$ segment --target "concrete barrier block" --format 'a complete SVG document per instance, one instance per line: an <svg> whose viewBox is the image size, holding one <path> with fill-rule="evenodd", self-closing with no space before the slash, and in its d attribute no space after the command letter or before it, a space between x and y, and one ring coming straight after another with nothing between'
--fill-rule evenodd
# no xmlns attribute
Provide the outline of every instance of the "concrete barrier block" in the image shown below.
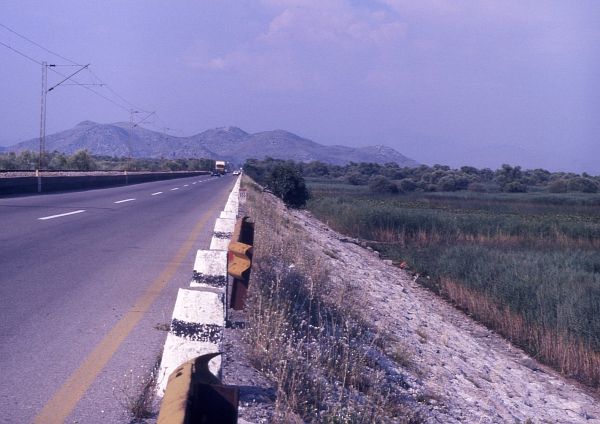
<svg viewBox="0 0 600 424"><path fill-rule="evenodd" d="M220 214L219 218L230 219L234 219L234 221L237 217L237 214L233 212L230 212L222 211Z"/></svg>
<svg viewBox="0 0 600 424"><path fill-rule="evenodd" d="M235 227L236 220L234 219L217 218L214 229L213 236L211 240L210 249L213 250L226 250L230 240Z"/></svg>
<svg viewBox="0 0 600 424"><path fill-rule="evenodd" d="M202 354L220 352L221 343L225 321L224 298L223 294L206 291L179 289L169 333L165 344L157 381L157 394L162 397L168 381L169 375L181 364ZM220 376L221 360L218 356L209 362L209 369L214 375Z"/></svg>
<svg viewBox="0 0 600 424"><path fill-rule="evenodd" d="M222 218L217 218L214 229L215 234L216 233L232 233L235 227L236 220L234 219Z"/></svg>
<svg viewBox="0 0 600 424"><path fill-rule="evenodd" d="M227 280L227 250L198 250L195 261L193 272L193 280L190 285L190 288L209 287L225 291Z"/></svg>
<svg viewBox="0 0 600 424"><path fill-rule="evenodd" d="M237 200L231 202L227 202L225 206L224 211L227 212L232 212L237 214L238 210L239 204Z"/></svg>
<svg viewBox="0 0 600 424"><path fill-rule="evenodd" d="M221 251L227 251L231 238L220 238L212 236L214 237L211 240L210 246L210 250Z"/></svg>
<svg viewBox="0 0 600 424"><path fill-rule="evenodd" d="M168 378L175 369L183 363L196 357L208 353L215 353L220 351L220 345L211 343L186 340L169 333L165 345L160 369L158 374L156 391L158 396L163 397L168 382ZM212 374L219 377L221 370L221 357L215 357L209 363L209 369Z"/></svg>

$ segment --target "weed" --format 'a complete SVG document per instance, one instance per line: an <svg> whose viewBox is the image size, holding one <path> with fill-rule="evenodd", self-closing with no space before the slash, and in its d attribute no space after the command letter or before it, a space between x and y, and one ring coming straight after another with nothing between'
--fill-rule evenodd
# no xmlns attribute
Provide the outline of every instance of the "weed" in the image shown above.
<svg viewBox="0 0 600 424"><path fill-rule="evenodd" d="M131 419L130 423L142 423L145 419L154 418L157 414L154 403L155 397L155 385L161 357L159 356L153 366L150 370L144 370L143 366L139 375L132 369L127 373L125 373L119 387L113 387L113 394L119 403L127 412Z"/></svg>
<svg viewBox="0 0 600 424"><path fill-rule="evenodd" d="M168 323L157 323L153 328L159 331L169 331L170 329L170 324Z"/></svg>
<svg viewBox="0 0 600 424"><path fill-rule="evenodd" d="M422 343L426 343L428 340L428 336L426 330L422 327L420 327L415 330L415 333L420 337L419 341Z"/></svg>
<svg viewBox="0 0 600 424"><path fill-rule="evenodd" d="M323 253L333 259L338 260L339 258L339 257L335 252L328 250L324 250L324 252Z"/></svg>

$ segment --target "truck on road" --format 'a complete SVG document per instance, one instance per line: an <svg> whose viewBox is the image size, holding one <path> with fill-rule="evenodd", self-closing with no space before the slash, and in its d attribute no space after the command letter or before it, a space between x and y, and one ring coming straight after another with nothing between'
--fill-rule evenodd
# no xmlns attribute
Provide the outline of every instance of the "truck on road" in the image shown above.
<svg viewBox="0 0 600 424"><path fill-rule="evenodd" d="M226 162L224 161L218 160L216 161L215 162L215 167L213 173L213 175L223 176L226 172Z"/></svg>

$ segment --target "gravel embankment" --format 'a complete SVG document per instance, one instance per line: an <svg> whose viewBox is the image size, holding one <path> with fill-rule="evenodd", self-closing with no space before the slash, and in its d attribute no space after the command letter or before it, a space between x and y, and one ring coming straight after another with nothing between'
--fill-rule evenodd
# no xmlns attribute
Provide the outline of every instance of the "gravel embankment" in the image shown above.
<svg viewBox="0 0 600 424"><path fill-rule="evenodd" d="M333 252L337 258L323 255L339 273L334 276L342 284L351 284L360 294L365 306L363 310L366 317L401 340L412 352L422 384L434 397L429 403L439 404L447 418L443 422L503 423L510 422L585 423L600 422L600 402L575 382L569 381L554 371L540 364L496 334L476 322L415 282L410 274L384 262L377 254L352 243L305 212L290 211L292 218L303 226L312 241L310 249Z"/></svg>

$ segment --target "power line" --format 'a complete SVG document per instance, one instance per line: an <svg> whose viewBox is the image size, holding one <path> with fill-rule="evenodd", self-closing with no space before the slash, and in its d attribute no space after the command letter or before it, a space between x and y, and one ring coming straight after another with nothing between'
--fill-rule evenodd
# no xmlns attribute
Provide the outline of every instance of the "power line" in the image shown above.
<svg viewBox="0 0 600 424"><path fill-rule="evenodd" d="M83 65L81 65L49 49L32 40L1 23L0 22L0 26L14 34L29 42L42 49L49 53L50 53L60 58L69 62L74 65L81 66Z"/></svg>
<svg viewBox="0 0 600 424"><path fill-rule="evenodd" d="M111 103L127 112L129 112L130 109L125 106L106 96L93 89L86 85L81 83L78 80L74 79L73 80L76 84L77 85L93 93ZM63 77L66 77L66 75L55 70L56 69L50 68L53 72Z"/></svg>
<svg viewBox="0 0 600 424"><path fill-rule="evenodd" d="M30 60L39 65L43 65L41 64L43 63L23 53L7 44L0 42L0 44L18 54Z"/></svg>
<svg viewBox="0 0 600 424"><path fill-rule="evenodd" d="M43 50L70 63L72 65L54 65L48 68L54 73L67 79L71 79L74 83L68 85L78 85L96 95L125 111L130 112L132 108L137 109L146 113L151 113L138 107L122 96L114 90L97 75L88 68L84 68L90 73L91 77L98 81L100 86L106 88L114 97L118 98L121 102L119 102L93 89L87 84L82 83L76 79L68 77L54 68L57 66L84 66L58 53L51 50L27 37L4 24L0 23L1 27ZM9 49L35 63L39 65L43 65L43 63L12 47L0 41L0 44ZM153 115L160 120L154 111Z"/></svg>
<svg viewBox="0 0 600 424"><path fill-rule="evenodd" d="M88 69L88 71L92 76L98 82L115 96L128 105L132 108L140 110L144 110L143 109L133 104L115 91L90 69Z"/></svg>
<svg viewBox="0 0 600 424"><path fill-rule="evenodd" d="M81 66L74 61L60 54L49 49L7 26L1 23L0 26L1 27L23 39L49 53L69 62L74 66ZM73 79L74 82L82 87L113 104L129 113L129 108L125 106L89 87L81 83L77 80ZM115 96L128 105L133 106L131 102L130 102L111 88L105 83L98 76L94 74L88 69L100 82L104 86ZM0 42L1 44L17 53L38 64L42 66L42 62L36 60L4 43ZM67 76L53 68L49 68L55 73L63 77Z"/></svg>
<svg viewBox="0 0 600 424"><path fill-rule="evenodd" d="M125 105L120 104L106 96L105 96L100 93L81 83L75 79L72 80L77 84L74 84L82 87L104 99L122 109L128 112L130 110ZM0 45L1 45L20 55L37 64L42 66L42 62L39 61L16 49L5 43L0 41ZM64 74L51 67L50 70L60 76L66 79L67 75Z"/></svg>

